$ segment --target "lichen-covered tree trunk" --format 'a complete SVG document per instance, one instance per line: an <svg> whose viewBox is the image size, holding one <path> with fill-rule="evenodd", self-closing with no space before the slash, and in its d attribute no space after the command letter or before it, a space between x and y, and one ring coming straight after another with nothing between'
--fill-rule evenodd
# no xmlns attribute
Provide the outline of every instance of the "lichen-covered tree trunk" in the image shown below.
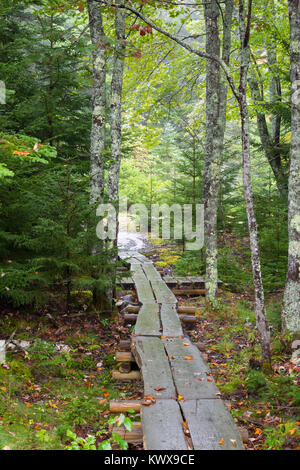
<svg viewBox="0 0 300 470"><path fill-rule="evenodd" d="M106 106L106 39L103 26L101 6L96 0L87 0L88 8L90 32L91 39L94 49L92 53L93 71L92 104L92 116L90 157L90 202L93 204L99 202L103 199L105 183L104 174L105 142Z"/></svg>
<svg viewBox="0 0 300 470"><path fill-rule="evenodd" d="M203 184L202 201L204 205L205 223L206 278L205 289L206 287L206 300L212 300L216 298L218 282L218 273L217 258L218 254L217 231L218 197L222 156L226 121L227 87L227 81L218 62L214 60L207 61L206 80L206 139L204 169ZM206 44L206 52L212 56L216 57L220 57L221 53L218 21L220 16L220 8L216 0L210 2L205 4ZM231 42L231 25L233 6L233 0L227 0L223 29L223 49L222 58L228 65L229 61Z"/></svg>
<svg viewBox="0 0 300 470"><path fill-rule="evenodd" d="M121 123L122 101L123 76L126 44L125 37L125 10L120 8L115 8L115 23L116 39L117 41L114 55L113 68L110 96L110 126L111 148L111 163L109 169L107 194L109 202L116 203L118 197L119 177L121 157Z"/></svg>
<svg viewBox="0 0 300 470"><path fill-rule="evenodd" d="M107 197L109 202L115 205L116 212L118 216L119 178L121 158L122 120L122 99L123 77L126 45L125 34L125 9L115 8L115 23L116 43L113 61L113 68L110 92L110 133L111 149L110 164L108 172ZM112 300L114 293L115 280L116 276L115 267L114 263L110 272L110 286L107 290L107 297ZM118 223L118 217L117 219L116 237L114 241L108 245L110 248L117 247ZM117 262L117 253L115 252L111 259Z"/></svg>
<svg viewBox="0 0 300 470"><path fill-rule="evenodd" d="M239 97L239 103L241 119L242 135L243 182L244 193L247 216L250 241L251 258L255 300L255 308L256 324L260 337L262 352L263 369L269 369L271 364L270 347L270 330L266 319L266 315L264 297L264 291L262 281L256 218L255 214L251 176L250 143L249 114L247 100L247 79L250 57L249 45L252 5L252 0L249 0L247 20L247 27L245 24L245 9L244 0L239 0L239 19L241 47L241 57Z"/></svg>
<svg viewBox="0 0 300 470"><path fill-rule="evenodd" d="M282 314L283 326L286 331L296 336L300 336L300 4L299 0L289 0L290 38L291 72L292 102L292 116L290 162L289 189L289 211L288 218L289 240L288 267Z"/></svg>

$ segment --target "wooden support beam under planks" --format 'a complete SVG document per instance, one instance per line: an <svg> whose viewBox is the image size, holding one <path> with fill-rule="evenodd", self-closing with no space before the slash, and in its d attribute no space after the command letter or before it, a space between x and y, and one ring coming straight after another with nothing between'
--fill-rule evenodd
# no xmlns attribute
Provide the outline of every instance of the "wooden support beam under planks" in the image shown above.
<svg viewBox="0 0 300 470"><path fill-rule="evenodd" d="M137 412L140 412L142 404L142 400L131 400L127 399L129 400L111 400L109 406L110 412L115 413L123 413L128 411L129 410L133 410Z"/></svg>

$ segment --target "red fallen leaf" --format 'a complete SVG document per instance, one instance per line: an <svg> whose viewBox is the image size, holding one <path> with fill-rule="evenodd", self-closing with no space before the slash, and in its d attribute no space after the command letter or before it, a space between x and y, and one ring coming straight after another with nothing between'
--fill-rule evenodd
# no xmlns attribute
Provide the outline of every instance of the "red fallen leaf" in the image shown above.
<svg viewBox="0 0 300 470"><path fill-rule="evenodd" d="M2 368L3 368L7 370L11 369L10 368L10 366L6 364L2 364Z"/></svg>
<svg viewBox="0 0 300 470"><path fill-rule="evenodd" d="M155 388L156 391L162 391L166 389L163 387L158 386L156 387Z"/></svg>
<svg viewBox="0 0 300 470"><path fill-rule="evenodd" d="M211 377L207 377L207 381L209 382L213 382L213 379Z"/></svg>

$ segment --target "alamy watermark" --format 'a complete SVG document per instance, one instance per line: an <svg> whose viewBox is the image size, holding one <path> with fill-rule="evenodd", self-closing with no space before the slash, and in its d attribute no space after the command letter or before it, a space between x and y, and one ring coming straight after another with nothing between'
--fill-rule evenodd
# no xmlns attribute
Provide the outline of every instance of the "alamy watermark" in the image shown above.
<svg viewBox="0 0 300 470"><path fill-rule="evenodd" d="M117 236L117 227L122 225L122 231L135 232L139 232L145 234L149 233L151 238L156 238L184 240L186 250L200 250L204 244L204 206L201 204L192 205L188 204L181 205L177 204L170 205L166 204L152 204L150 210L143 204L132 204L128 210L128 202L126 197L119 200L118 212L113 205L109 203L105 204L100 204L97 209L96 213L101 219L97 225L96 232L99 239L104 240L115 240Z"/></svg>
<svg viewBox="0 0 300 470"><path fill-rule="evenodd" d="M0 81L0 104L6 104L6 87L4 82L2 81Z"/></svg>

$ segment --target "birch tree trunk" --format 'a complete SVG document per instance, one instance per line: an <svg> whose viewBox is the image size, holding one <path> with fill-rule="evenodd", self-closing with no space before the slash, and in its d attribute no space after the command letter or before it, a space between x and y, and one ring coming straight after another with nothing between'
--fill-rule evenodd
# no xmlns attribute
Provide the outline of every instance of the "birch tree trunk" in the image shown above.
<svg viewBox="0 0 300 470"><path fill-rule="evenodd" d="M106 39L103 27L102 14L100 3L95 0L87 0L91 41L95 48L92 53L93 71L92 106L91 146L90 151L91 156L90 161L90 202L93 204L99 202L103 199L105 183L104 174L105 131L106 117Z"/></svg>
<svg viewBox="0 0 300 470"><path fill-rule="evenodd" d="M282 313L282 317L284 330L296 336L300 336L300 131L299 133L300 125L300 5L299 0L289 0L290 38L291 72L292 100L292 116L290 162L289 189L289 210L288 219L289 239L288 268Z"/></svg>
<svg viewBox="0 0 300 470"><path fill-rule="evenodd" d="M266 319L266 315L264 297L264 291L262 281L256 218L255 214L251 176L250 145L249 114L247 100L247 78L250 59L249 43L252 7L252 0L249 0L248 5L247 26L245 23L245 4L244 0L239 0L239 20L240 30L241 52L240 83L239 92L240 92L239 103L241 119L242 135L243 182L244 193L248 223L250 242L252 268L255 298L255 308L256 324L260 337L262 352L262 362L264 370L268 370L271 366L270 343L270 330Z"/></svg>
<svg viewBox="0 0 300 470"><path fill-rule="evenodd" d="M214 60L207 61L206 80L206 139L204 168L202 201L204 205L205 223L206 276L206 280L205 284L207 300L212 300L216 298L218 282L218 268L217 264L218 248L217 231L218 197L222 156L226 123L227 85L227 81L218 62ZM219 28L218 24L220 13L220 8L216 0L210 2L205 4L206 44L206 51L209 55L220 58L220 45ZM231 41L231 26L233 7L233 0L227 0L224 22L223 37L223 48L222 59L229 64Z"/></svg>

